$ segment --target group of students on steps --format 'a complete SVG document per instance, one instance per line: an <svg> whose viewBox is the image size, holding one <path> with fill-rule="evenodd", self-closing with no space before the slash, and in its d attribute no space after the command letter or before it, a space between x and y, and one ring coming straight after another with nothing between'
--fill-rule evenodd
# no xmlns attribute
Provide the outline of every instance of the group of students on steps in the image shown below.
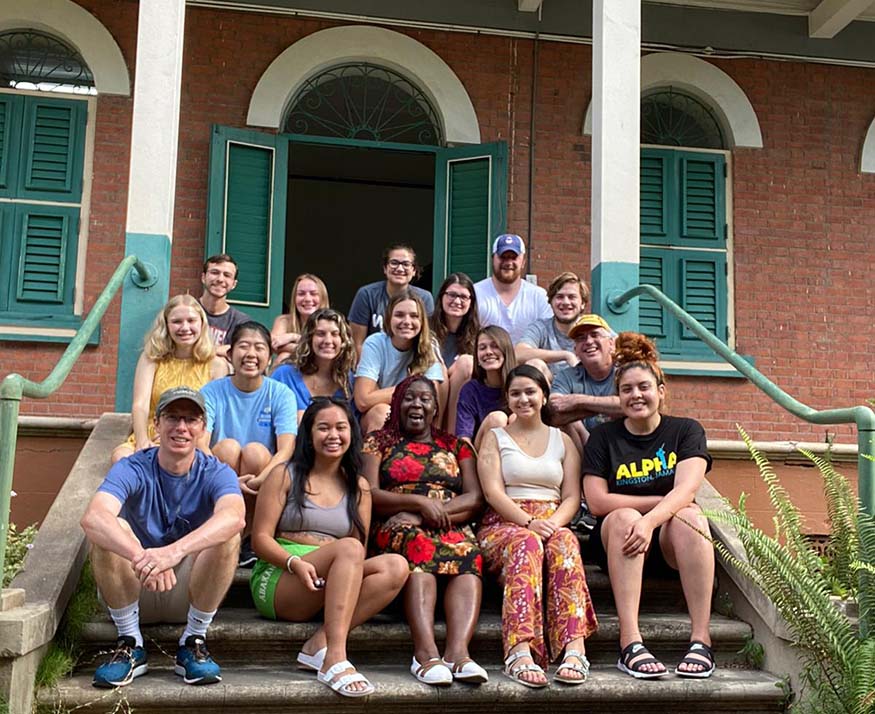
<svg viewBox="0 0 875 714"><path fill-rule="evenodd" d="M230 255L213 256L204 264L202 298L180 295L169 300L146 337L134 378L131 437L112 453L113 466L83 516L97 587L120 634L112 655L94 672L95 687L125 686L148 669L141 622L185 622L174 669L190 685L221 681L221 670L207 649L206 634L239 564L254 566L249 584L256 609L265 618L307 623L322 610L324 620L298 653L296 662L340 695L361 698L375 687L346 657L347 634L400 596L412 638L411 675L432 686L487 682L487 670L467 650L478 621L484 578L496 577L502 586L503 673L526 688L548 686L547 667L555 661L554 682L578 686L588 678L585 640L597 627L577 538L569 527L584 502L596 519L587 554L609 573L620 624L618 669L637 679L660 678L669 671L642 643L638 615L643 574L679 573L691 616L690 648L674 670L680 677L707 678L716 669L708 630L715 558L694 496L711 464L704 431L696 421L664 414L666 386L654 344L642 334L613 332L602 317L585 312L589 291L578 275L563 272L545 290L523 279L524 242L518 235L504 234L492 243L492 275L476 284L461 272L447 276L436 296L411 285L419 271L413 249L395 244L383 253L384 280L359 288L348 317L331 308L325 283L310 273L294 281L288 314L278 317L270 331L226 302L237 281L237 267ZM447 626L443 653L435 641L434 625L439 590Z"/></svg>

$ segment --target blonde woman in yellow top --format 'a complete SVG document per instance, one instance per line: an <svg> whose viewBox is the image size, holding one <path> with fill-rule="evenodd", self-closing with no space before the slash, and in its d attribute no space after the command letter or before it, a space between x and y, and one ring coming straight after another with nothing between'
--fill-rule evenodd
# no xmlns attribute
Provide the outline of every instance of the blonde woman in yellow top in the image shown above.
<svg viewBox="0 0 875 714"><path fill-rule="evenodd" d="M156 445L157 435L153 426L155 409L158 399L163 392L171 387L186 386L198 390L210 380L225 376L229 370L227 361L215 355L215 347L209 333L206 315L196 299L189 295L177 295L169 300L156 318L145 338L143 351L136 366L131 414L133 432L126 442L117 447L112 454L113 463L136 452Z"/></svg>

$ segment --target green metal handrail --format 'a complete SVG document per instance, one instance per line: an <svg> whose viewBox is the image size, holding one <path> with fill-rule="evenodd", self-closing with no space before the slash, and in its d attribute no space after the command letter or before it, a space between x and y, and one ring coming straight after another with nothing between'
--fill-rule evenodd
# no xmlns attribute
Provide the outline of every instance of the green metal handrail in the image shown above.
<svg viewBox="0 0 875 714"><path fill-rule="evenodd" d="M17 438L20 402L23 397L36 398L48 398L63 384L117 292L122 286L126 277L130 274L133 284L144 289L155 282L148 266L133 255L127 257L121 262L51 373L41 383L36 383L16 373L8 374L0 385L0 574L4 570L10 511L10 505Z"/></svg>
<svg viewBox="0 0 875 714"><path fill-rule="evenodd" d="M659 290L650 285L640 285L608 300L609 309L622 313L622 307L634 297L646 295L660 304L672 315L682 323L719 356L729 363L776 403L792 414L810 423L828 425L855 423L857 427L858 453L858 478L859 496L862 509L869 514L875 514L875 432L875 412L867 406L860 406L837 409L815 410L790 396L715 336L687 312Z"/></svg>

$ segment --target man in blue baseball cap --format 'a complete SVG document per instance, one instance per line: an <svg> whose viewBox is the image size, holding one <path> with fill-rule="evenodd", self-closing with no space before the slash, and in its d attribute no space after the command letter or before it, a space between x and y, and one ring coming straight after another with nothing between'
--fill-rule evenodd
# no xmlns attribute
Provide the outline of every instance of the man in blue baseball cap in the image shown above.
<svg viewBox="0 0 875 714"><path fill-rule="evenodd" d="M523 280L525 247L522 237L515 234L502 234L495 239L492 246L492 276L475 283L475 289L481 326L498 325L509 333L514 344L519 341L528 325L534 321L553 317L545 289Z"/></svg>

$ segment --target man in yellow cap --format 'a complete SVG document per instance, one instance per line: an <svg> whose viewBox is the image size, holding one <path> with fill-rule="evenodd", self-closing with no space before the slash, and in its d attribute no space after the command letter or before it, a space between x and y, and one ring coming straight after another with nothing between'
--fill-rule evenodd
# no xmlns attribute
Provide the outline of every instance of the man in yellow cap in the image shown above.
<svg viewBox="0 0 875 714"><path fill-rule="evenodd" d="M553 381L550 398L554 426L573 425L573 431L579 436L580 448L584 445L591 429L598 424L617 417L621 414L614 378L613 352L615 335L608 324L601 316L594 314L583 314L568 331L568 336L574 340L574 352L580 363L557 372Z"/></svg>

